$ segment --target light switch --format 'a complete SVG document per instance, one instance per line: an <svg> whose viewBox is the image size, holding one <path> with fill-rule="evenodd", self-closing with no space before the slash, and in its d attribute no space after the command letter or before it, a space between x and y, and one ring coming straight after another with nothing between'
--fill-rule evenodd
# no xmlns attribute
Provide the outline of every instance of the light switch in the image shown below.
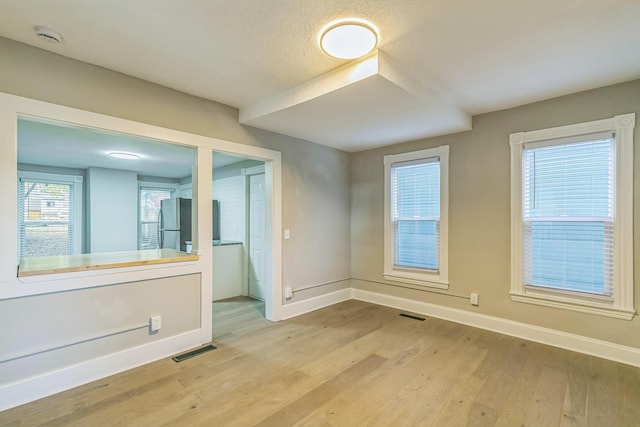
<svg viewBox="0 0 640 427"><path fill-rule="evenodd" d="M289 229L285 229L284 232L284 239L290 239L290 231Z"/></svg>

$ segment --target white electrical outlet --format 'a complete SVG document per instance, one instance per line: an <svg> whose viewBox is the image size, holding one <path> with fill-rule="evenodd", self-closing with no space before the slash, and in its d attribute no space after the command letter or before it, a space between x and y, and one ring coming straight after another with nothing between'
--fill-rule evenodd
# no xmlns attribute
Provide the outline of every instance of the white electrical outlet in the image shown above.
<svg viewBox="0 0 640 427"><path fill-rule="evenodd" d="M293 291L291 287L286 287L285 290L285 298L287 299L291 299L293 295Z"/></svg>
<svg viewBox="0 0 640 427"><path fill-rule="evenodd" d="M470 301L471 305L478 306L479 304L479 294L477 293L471 293L470 296Z"/></svg>
<svg viewBox="0 0 640 427"><path fill-rule="evenodd" d="M157 315L159 316L152 316L150 319L150 326L152 333L161 329L161 316Z"/></svg>

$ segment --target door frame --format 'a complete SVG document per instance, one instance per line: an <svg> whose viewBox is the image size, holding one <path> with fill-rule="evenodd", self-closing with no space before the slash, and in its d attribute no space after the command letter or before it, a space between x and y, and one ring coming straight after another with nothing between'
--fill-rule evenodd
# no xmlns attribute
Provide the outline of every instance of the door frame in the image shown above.
<svg viewBox="0 0 640 427"><path fill-rule="evenodd" d="M265 258L266 278L268 282L265 298L265 319L272 321L278 321L283 319L282 254L282 241L280 237L282 233L282 179L281 152L258 147L224 141L224 145L219 142L210 154L210 160L216 152L244 157L248 159L261 161L265 164L250 168L246 168L242 171L244 175L255 174L258 169L265 173L265 216L266 224L265 231L266 251ZM247 281L246 268L248 264L246 253L245 255L245 266L243 274L243 283ZM248 283L243 285L243 289L248 289ZM248 190L245 181L245 192ZM208 314L211 318L211 307Z"/></svg>
<svg viewBox="0 0 640 427"><path fill-rule="evenodd" d="M245 233L248 249L250 248L250 204L251 200L250 195L251 190L250 187L250 177L256 175L265 174L265 197L268 190L266 186L266 181L265 164L243 169L242 173L245 177L245 196L247 201L246 210L246 226ZM250 265L250 252L247 250L245 253L245 258L243 282L243 295L249 295L250 287L249 281L250 281L249 269ZM265 204L265 220L266 218L266 202ZM267 223L265 227L269 227Z"/></svg>
<svg viewBox="0 0 640 427"><path fill-rule="evenodd" d="M0 206L0 229L7 238L7 243L0 248L0 255L6 261L0 269L0 298L12 298L122 283L133 280L137 267L123 273L118 270L100 270L100 275L95 272L75 273L71 279L42 282L39 286L25 286L16 278L15 267L18 263L17 249L17 118L23 117L100 129L125 134L129 134L194 148L194 166L197 170L193 177L193 214L199 220L194 223L193 238L193 251L200 256L197 267L188 270L201 273L201 342L206 343L212 340L212 318L211 301L212 265L211 224L212 212L211 203L201 203L212 199L212 156L215 151L251 158L265 162L267 238L267 277L269 281L269 301L265 305L265 316L268 320L277 321L282 319L282 240L282 167L281 152L269 149L185 132L158 126L4 93L0 93L0 154L1 174L0 187L7 198L14 201ZM165 271L164 267L154 270L160 276ZM180 268L173 267L173 275Z"/></svg>

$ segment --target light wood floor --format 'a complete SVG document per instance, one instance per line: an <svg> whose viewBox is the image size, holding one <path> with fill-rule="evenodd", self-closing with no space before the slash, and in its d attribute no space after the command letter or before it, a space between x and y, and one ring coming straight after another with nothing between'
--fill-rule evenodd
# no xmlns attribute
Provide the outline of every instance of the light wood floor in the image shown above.
<svg viewBox="0 0 640 427"><path fill-rule="evenodd" d="M349 301L293 319L274 324L264 320L261 305L252 301L232 300L214 306L215 340L218 349L180 363L166 359L1 413L0 425L101 426L117 425L138 426L360 426L640 426L640 369L432 318L423 322L399 316L400 311L355 301Z"/></svg>

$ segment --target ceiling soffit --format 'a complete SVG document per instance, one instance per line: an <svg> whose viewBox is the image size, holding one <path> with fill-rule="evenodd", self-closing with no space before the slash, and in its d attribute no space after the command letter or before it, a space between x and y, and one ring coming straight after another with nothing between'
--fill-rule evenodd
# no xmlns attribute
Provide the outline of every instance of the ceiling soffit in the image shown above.
<svg viewBox="0 0 640 427"><path fill-rule="evenodd" d="M285 134L352 152L419 138L463 131L471 129L471 116L439 95L435 89L414 80L392 63L389 57L379 50L364 58L350 63L276 95L266 98L240 109L239 121L243 124Z"/></svg>

